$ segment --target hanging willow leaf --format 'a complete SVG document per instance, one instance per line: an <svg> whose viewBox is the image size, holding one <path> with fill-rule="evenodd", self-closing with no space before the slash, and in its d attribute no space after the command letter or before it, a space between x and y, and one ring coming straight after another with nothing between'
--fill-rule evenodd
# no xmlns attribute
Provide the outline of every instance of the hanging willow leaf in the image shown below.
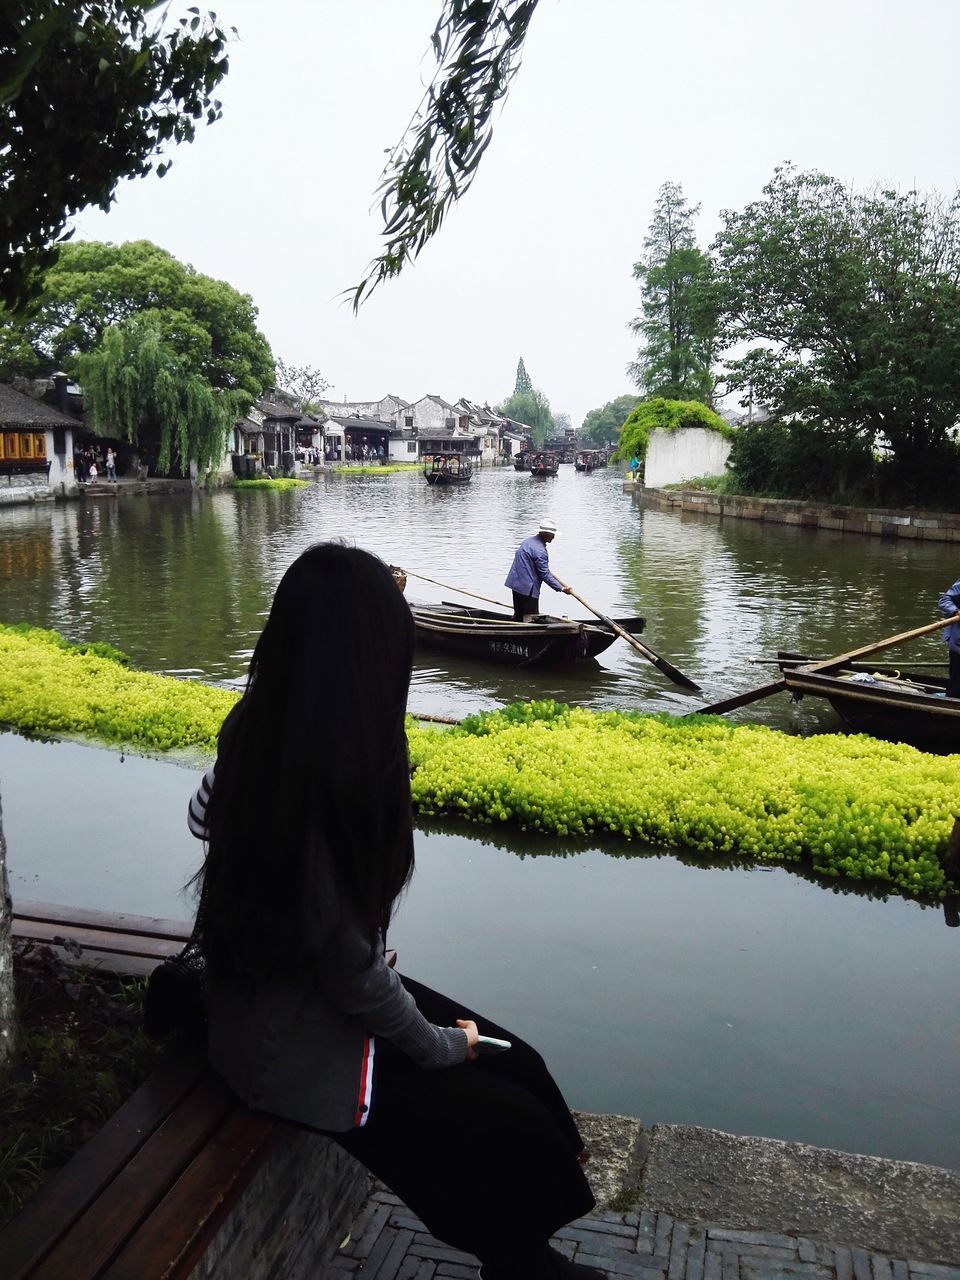
<svg viewBox="0 0 960 1280"><path fill-rule="evenodd" d="M538 0L446 0L431 42L438 66L424 97L384 169L378 191L381 197L384 249L369 265L363 279L351 291L354 311L384 281L399 274L440 227L447 208L466 193L476 175L479 162L491 139L493 109L505 96L519 68L523 44Z"/></svg>

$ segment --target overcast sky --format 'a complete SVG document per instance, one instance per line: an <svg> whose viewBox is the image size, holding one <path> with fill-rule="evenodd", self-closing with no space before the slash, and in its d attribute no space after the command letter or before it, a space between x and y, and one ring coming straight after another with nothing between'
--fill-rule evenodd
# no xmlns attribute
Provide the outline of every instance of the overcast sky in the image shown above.
<svg viewBox="0 0 960 1280"><path fill-rule="evenodd" d="M92 209L77 220L79 238L154 241L193 266L252 295L275 356L320 368L337 398L375 399L390 391L414 400L427 393L497 402L510 394L521 354L535 385L577 425L586 411L632 389L624 369L636 350L627 326L640 300L632 274L661 183L679 181L691 202L701 204L701 243L710 242L723 208L738 208L759 197L775 166L788 159L860 186L874 183L952 192L958 183L960 0L574 0L539 0L520 69L473 187L411 269L376 291L357 318L341 297L378 250L379 209L375 194L386 151L399 139L433 70L428 40L441 8L438 0L212 0L221 22L239 29L221 96L224 119L173 153L174 166L166 178L123 183L109 216ZM185 11L191 0L173 0L172 10Z"/></svg>

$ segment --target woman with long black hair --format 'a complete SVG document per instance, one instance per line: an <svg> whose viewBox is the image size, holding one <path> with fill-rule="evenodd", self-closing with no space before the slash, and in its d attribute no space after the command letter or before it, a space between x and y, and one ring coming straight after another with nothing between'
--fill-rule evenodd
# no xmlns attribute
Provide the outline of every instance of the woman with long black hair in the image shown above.
<svg viewBox="0 0 960 1280"><path fill-rule="evenodd" d="M551 1277L601 1277L548 1248L556 1229L592 1208L594 1201L577 1160L584 1148L569 1111L539 1055L515 1036L389 968L383 955L387 924L414 867L413 827L404 721L414 642L413 618L387 567L370 553L338 544L321 544L304 551L283 576L252 659L246 690L221 729L217 762L191 802L190 827L209 842L200 880L202 946L208 967L210 1061L249 1105L328 1134L389 1185L440 1239L480 1257L483 1280L546 1280ZM479 1059L475 1047L479 1033L511 1041L511 1049Z"/></svg>

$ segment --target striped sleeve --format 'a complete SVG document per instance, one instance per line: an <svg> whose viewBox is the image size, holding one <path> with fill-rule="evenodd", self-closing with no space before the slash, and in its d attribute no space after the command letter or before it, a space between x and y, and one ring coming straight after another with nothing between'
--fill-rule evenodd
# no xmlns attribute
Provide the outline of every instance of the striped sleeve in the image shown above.
<svg viewBox="0 0 960 1280"><path fill-rule="evenodd" d="M206 820L207 807L212 790L214 778L214 768L210 768L204 775L199 786L190 799L187 818L188 827L192 835L204 841L208 835Z"/></svg>

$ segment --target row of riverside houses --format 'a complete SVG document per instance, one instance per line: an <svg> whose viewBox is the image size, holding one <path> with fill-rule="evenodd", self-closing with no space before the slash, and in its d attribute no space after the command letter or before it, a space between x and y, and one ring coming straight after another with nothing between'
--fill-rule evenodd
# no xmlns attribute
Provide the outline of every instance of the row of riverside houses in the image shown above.
<svg viewBox="0 0 960 1280"><path fill-rule="evenodd" d="M427 395L412 403L390 393L377 401L318 401L324 420L301 414L294 400L274 391L269 398L259 401L236 429L235 454L262 457L264 467L284 467L284 453L295 454L297 448L315 447L329 461L361 457L365 446L376 456L382 448L384 460L414 462L434 453L460 453L484 465L509 460L529 444L529 427L463 398L452 404L438 395Z"/></svg>

